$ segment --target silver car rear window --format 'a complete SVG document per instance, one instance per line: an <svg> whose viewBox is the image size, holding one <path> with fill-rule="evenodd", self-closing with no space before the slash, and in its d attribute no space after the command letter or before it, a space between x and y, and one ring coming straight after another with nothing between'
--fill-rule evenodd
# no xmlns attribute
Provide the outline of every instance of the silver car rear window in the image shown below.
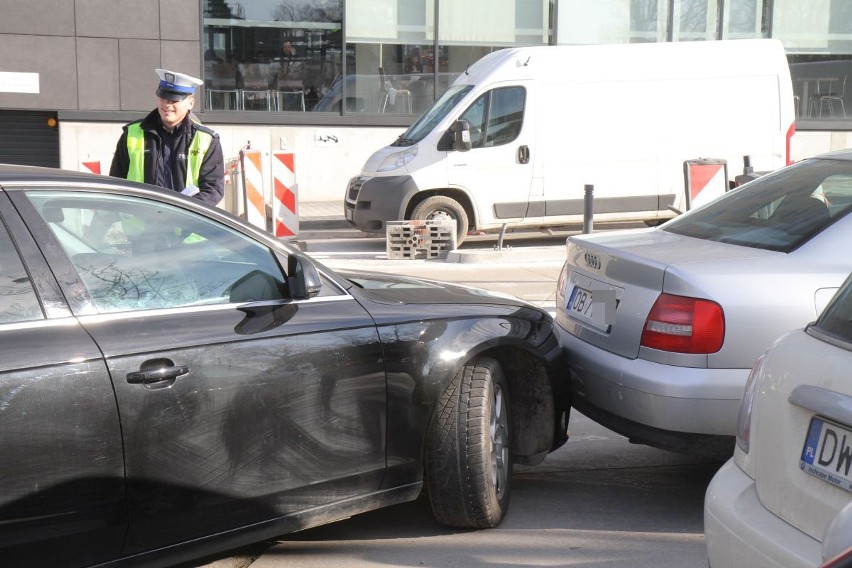
<svg viewBox="0 0 852 568"><path fill-rule="evenodd" d="M762 177L730 192L703 207L689 211L660 227L669 232L702 239L782 252L791 252L848 213L852 205L852 162L838 160L810 159Z"/></svg>

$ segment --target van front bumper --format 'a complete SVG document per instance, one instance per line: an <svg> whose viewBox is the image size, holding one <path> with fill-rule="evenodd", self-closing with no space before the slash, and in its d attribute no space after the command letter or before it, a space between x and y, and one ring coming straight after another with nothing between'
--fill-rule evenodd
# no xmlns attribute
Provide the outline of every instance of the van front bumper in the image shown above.
<svg viewBox="0 0 852 568"><path fill-rule="evenodd" d="M351 225L360 230L370 233L385 233L387 221L405 220L405 213L407 205L418 189L410 175L400 176L377 177L359 176L351 178L348 184L344 204L344 216Z"/></svg>

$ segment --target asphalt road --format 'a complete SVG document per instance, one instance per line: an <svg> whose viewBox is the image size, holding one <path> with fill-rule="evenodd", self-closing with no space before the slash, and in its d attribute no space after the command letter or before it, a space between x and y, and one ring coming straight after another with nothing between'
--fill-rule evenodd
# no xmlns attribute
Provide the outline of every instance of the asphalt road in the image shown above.
<svg viewBox="0 0 852 568"><path fill-rule="evenodd" d="M449 567L472 568L498 566L523 567L649 567L707 568L703 529L703 501L705 489L721 462L681 455L634 444L574 411L569 424L571 436L567 443L537 467L515 466L512 501L507 517L497 528L483 531L459 531L440 526L432 519L426 499L352 517L343 521L289 535L197 564L209 568L409 567ZM543 306L552 306L555 287L564 254L564 238L514 241L511 251L494 251L494 242L466 243L462 248L473 262L448 262L441 260L387 260L382 239L329 239L305 242L307 252L332 268L354 267L451 280L510 293Z"/></svg>

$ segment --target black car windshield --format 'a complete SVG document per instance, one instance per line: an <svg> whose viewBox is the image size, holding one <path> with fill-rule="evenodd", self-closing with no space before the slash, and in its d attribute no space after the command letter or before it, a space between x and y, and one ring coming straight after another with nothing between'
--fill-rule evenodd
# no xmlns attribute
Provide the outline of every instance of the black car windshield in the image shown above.
<svg viewBox="0 0 852 568"><path fill-rule="evenodd" d="M472 85L453 85L391 145L394 146L408 146L417 143L430 133L440 121L444 119L457 105L460 100L464 98L473 87Z"/></svg>
<svg viewBox="0 0 852 568"><path fill-rule="evenodd" d="M732 191L704 206L693 210L668 222L661 227L665 231L691 237L781 252L791 252L847 214L852 206L852 161L812 158L764 176Z"/></svg>

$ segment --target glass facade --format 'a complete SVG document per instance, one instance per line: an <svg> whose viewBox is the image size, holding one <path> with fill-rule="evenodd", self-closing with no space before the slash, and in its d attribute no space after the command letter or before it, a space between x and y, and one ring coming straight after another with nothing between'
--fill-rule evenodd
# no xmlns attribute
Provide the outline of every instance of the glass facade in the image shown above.
<svg viewBox="0 0 852 568"><path fill-rule="evenodd" d="M386 114L415 117L429 107L467 66L493 50L514 46L691 41L772 37L780 39L788 52L799 127L843 128L847 119L847 79L852 71L852 3L847 0L549 0L247 0L204 0L203 42L204 48L205 109L222 111L317 112L371 116Z"/></svg>

